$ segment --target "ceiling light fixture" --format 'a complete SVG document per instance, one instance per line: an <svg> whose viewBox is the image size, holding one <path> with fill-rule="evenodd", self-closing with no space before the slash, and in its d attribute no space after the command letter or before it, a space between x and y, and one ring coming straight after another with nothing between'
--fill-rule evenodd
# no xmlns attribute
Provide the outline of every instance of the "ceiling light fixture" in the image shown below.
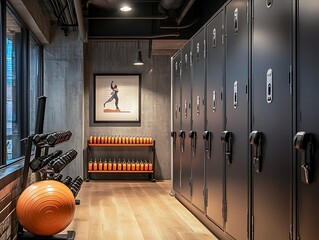
<svg viewBox="0 0 319 240"><path fill-rule="evenodd" d="M138 48L136 53L136 57L135 60L134 65L139 66L144 65L144 63L142 59L142 53L140 49L139 43L139 39L138 41Z"/></svg>
<svg viewBox="0 0 319 240"><path fill-rule="evenodd" d="M120 10L124 12L127 12L132 10L132 8L126 5L120 8Z"/></svg>

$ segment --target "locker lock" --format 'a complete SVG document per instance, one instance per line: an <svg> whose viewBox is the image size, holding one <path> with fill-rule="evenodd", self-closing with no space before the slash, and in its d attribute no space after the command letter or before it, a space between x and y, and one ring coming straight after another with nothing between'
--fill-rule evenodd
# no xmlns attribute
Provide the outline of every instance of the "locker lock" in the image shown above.
<svg viewBox="0 0 319 240"><path fill-rule="evenodd" d="M172 139L173 137L173 149L175 152L176 148L176 131L172 131L171 134Z"/></svg>
<svg viewBox="0 0 319 240"><path fill-rule="evenodd" d="M223 131L221 135L221 141L225 143L225 153L226 159L228 164L231 164L232 158L232 133L228 131Z"/></svg>
<svg viewBox="0 0 319 240"><path fill-rule="evenodd" d="M181 130L179 132L179 137L184 138L185 138L185 131Z"/></svg>
<svg viewBox="0 0 319 240"><path fill-rule="evenodd" d="M300 151L302 155L301 162L301 181L305 183L306 184L310 184L313 180L312 172L313 158L313 150L314 152L313 146L313 142L312 135L308 133L304 132L298 132L295 136L293 142L295 150L296 149Z"/></svg>
<svg viewBox="0 0 319 240"><path fill-rule="evenodd" d="M212 133L209 131L204 131L202 136L203 136L204 141L205 139L205 152L208 160L209 159L211 158L211 139Z"/></svg>
<svg viewBox="0 0 319 240"><path fill-rule="evenodd" d="M263 134L260 132L256 131L252 131L249 136L249 144L253 146L253 162L255 170L256 173L260 173L262 170L262 144Z"/></svg>
<svg viewBox="0 0 319 240"><path fill-rule="evenodd" d="M180 145L180 151L183 152L184 152L185 140L185 131L181 130L179 132L179 137L181 138Z"/></svg>
<svg viewBox="0 0 319 240"><path fill-rule="evenodd" d="M176 131L172 131L171 133L171 137L174 138L176 138Z"/></svg>
<svg viewBox="0 0 319 240"><path fill-rule="evenodd" d="M191 138L191 147L192 155L195 156L196 154L196 147L197 135L196 131L191 130L189 133L189 137Z"/></svg>

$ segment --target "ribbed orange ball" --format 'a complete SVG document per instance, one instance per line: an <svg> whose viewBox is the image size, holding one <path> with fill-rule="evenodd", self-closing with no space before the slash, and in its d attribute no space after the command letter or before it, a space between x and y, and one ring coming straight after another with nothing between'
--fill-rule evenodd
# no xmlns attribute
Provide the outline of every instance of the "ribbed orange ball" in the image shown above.
<svg viewBox="0 0 319 240"><path fill-rule="evenodd" d="M20 196L17 203L16 210L18 220L25 229L35 235L48 236L56 234L64 230L71 222L74 216L75 208L75 201L74 196L69 188L62 183L52 180L46 180L34 183L25 189Z"/></svg>

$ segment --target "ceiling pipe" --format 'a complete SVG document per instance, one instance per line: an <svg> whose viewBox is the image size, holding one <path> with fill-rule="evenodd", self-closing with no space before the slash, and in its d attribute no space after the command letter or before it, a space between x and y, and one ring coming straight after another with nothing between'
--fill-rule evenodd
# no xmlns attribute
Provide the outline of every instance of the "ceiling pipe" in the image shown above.
<svg viewBox="0 0 319 240"><path fill-rule="evenodd" d="M176 9L180 7L182 5L183 1L184 0L161 0L159 4L161 4L164 8L169 10L170 9Z"/></svg>
<svg viewBox="0 0 319 240"><path fill-rule="evenodd" d="M190 23L186 25L173 25L175 26L170 25L166 25L160 26L160 29L171 29L175 30L186 29L191 27L199 20L197 19L196 19Z"/></svg>
<svg viewBox="0 0 319 240"><path fill-rule="evenodd" d="M174 10L179 8L182 4L184 0L161 0L159 4L158 5L158 9L160 13L167 15L170 10Z"/></svg>
<svg viewBox="0 0 319 240"><path fill-rule="evenodd" d="M175 37L179 37L179 33L172 33L170 34L153 35L151 36L90 36L89 39L90 41L93 40L113 39L156 39L160 38Z"/></svg>
<svg viewBox="0 0 319 240"><path fill-rule="evenodd" d="M194 3L196 1L194 0L188 0L186 4L183 7L178 18L177 17L176 23L179 25L182 21L185 16Z"/></svg>
<svg viewBox="0 0 319 240"><path fill-rule="evenodd" d="M75 9L78 25L78 26L80 37L83 42L87 42L88 40L87 36L87 32L85 28L83 14L81 2L81 0L73 0L74 2Z"/></svg>
<svg viewBox="0 0 319 240"><path fill-rule="evenodd" d="M131 16L133 17L86 17L86 19L91 20L164 20L168 19L168 16L158 16L142 17L137 17Z"/></svg>

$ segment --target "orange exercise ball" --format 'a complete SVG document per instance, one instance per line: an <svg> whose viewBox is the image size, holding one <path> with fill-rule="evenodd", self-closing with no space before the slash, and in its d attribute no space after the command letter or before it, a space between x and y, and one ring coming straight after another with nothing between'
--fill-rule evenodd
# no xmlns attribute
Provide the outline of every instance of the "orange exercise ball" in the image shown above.
<svg viewBox="0 0 319 240"><path fill-rule="evenodd" d="M75 201L74 196L71 191L67 186L60 182L52 180L47 180L34 183L25 189L20 196L17 203L16 210L18 220L25 229L35 235L48 236L56 234L64 230L70 223L74 217L75 207Z"/></svg>

